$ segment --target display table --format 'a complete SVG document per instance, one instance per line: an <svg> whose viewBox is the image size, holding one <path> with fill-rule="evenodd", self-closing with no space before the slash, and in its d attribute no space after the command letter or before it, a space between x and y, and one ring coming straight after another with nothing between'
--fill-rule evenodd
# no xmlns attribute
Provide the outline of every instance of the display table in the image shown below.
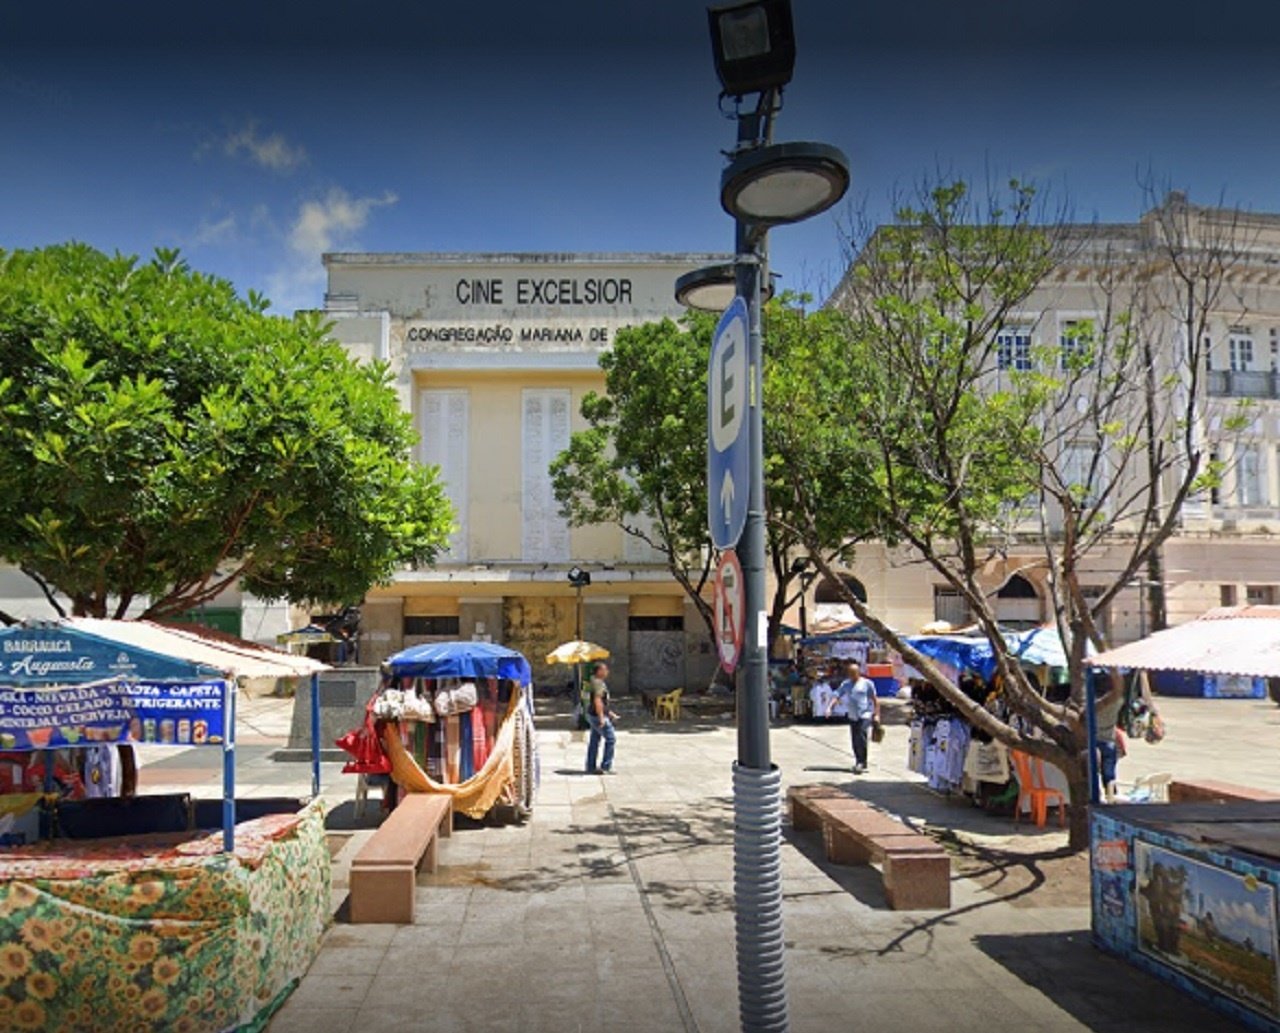
<svg viewBox="0 0 1280 1033"><path fill-rule="evenodd" d="M1280 1032L1280 975L1277 970L1277 896L1280 891L1280 802L1253 803L1199 803L1094 807L1091 816L1092 927L1095 944L1161 977L1253 1029Z"/></svg>
<svg viewBox="0 0 1280 1033"><path fill-rule="evenodd" d="M330 916L330 866L319 800L297 813L270 815L236 825L235 853L224 854L222 833L163 834L83 841L56 841L18 848L0 855L0 1029L72 1029L90 1031L221 1031L261 1025L309 966Z"/></svg>

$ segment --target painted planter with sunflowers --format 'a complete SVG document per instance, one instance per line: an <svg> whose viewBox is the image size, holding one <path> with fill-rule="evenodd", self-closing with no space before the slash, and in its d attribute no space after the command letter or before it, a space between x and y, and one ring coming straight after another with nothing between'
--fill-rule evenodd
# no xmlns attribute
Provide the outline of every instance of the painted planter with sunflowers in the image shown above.
<svg viewBox="0 0 1280 1033"><path fill-rule="evenodd" d="M259 1028L309 966L330 916L330 869L319 800L296 814L268 816L236 826L236 852L221 853L221 832L195 838L167 836L59 843L52 853L47 843L0 854L0 1029L105 1031L222 1031Z"/></svg>

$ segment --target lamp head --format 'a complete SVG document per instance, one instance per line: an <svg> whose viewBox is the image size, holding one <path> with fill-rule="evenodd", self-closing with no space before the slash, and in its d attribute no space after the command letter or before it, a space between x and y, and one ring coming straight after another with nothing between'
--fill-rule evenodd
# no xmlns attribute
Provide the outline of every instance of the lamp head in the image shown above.
<svg viewBox="0 0 1280 1033"><path fill-rule="evenodd" d="M726 95L737 96L778 88L791 81L795 59L795 41L789 0L740 0L708 9L716 72Z"/></svg>

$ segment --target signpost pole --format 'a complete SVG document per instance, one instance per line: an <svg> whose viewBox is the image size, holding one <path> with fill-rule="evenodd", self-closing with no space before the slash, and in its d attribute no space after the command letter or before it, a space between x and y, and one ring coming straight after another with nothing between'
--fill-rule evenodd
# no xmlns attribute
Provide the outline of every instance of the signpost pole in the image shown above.
<svg viewBox="0 0 1280 1033"><path fill-rule="evenodd" d="M223 737L223 850L228 853L234 852L235 804L235 726L236 722L235 705L236 686L234 681L224 678L223 687L223 718L224 722Z"/></svg>
<svg viewBox="0 0 1280 1033"><path fill-rule="evenodd" d="M321 726L319 708L319 672L314 672L310 678L311 730L312 797L319 796L321 786L320 773L320 744Z"/></svg>

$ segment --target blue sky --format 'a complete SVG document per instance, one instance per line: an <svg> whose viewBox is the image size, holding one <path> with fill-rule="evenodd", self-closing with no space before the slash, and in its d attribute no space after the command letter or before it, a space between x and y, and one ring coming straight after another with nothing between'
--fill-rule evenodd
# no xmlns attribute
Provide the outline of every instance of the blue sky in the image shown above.
<svg viewBox="0 0 1280 1033"><path fill-rule="evenodd" d="M703 3L687 0L452 3L403 2L173 5L141 0L116 4L48 1L5 5L0 19L0 248L30 247L76 238L107 250L146 254L157 246L179 246L194 266L267 293L281 310L319 305L323 291L322 251L722 251L732 246L732 224L717 203L719 171L735 129L719 112ZM891 192L938 171L970 178L1028 176L1071 204L1077 219L1132 220L1143 203L1136 179L1143 169L1205 203L1222 198L1255 210L1280 211L1280 43L1280 12L1274 5L1226 0L1188 20L1181 5L1091 0L920 0L907 4L858 5L845 0L793 0L798 57L776 138L821 140L843 148L853 164L851 201L883 219ZM772 262L784 285L822 293L841 269L840 211L771 233Z"/></svg>

